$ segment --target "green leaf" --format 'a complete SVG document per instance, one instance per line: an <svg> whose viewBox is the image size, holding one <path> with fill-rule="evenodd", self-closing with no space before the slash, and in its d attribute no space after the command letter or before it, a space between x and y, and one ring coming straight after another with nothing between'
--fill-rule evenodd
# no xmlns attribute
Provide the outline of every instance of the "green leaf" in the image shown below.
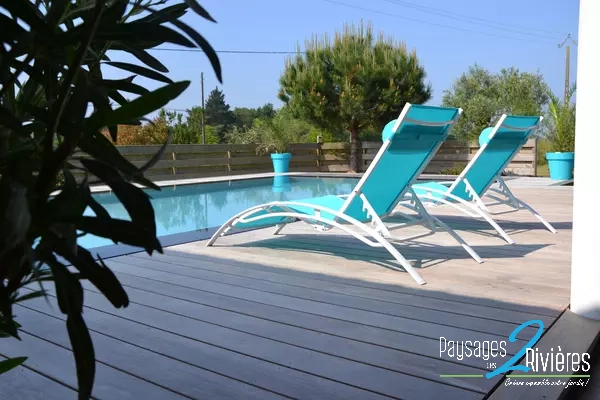
<svg viewBox="0 0 600 400"><path fill-rule="evenodd" d="M96 159L105 161L116 168L130 180L137 182L145 186L158 190L161 190L157 185L150 180L144 177L142 172L122 155L104 135L97 131L84 135L79 142L79 148Z"/></svg>
<svg viewBox="0 0 600 400"><path fill-rule="evenodd" d="M64 218L74 217L82 215L87 205L85 200L89 191L89 188L77 185L70 171L64 169L65 175L65 183L60 193L55 196L46 203L43 213L45 221L50 224L62 222Z"/></svg>
<svg viewBox="0 0 600 400"><path fill-rule="evenodd" d="M109 125L122 123L134 120L154 111L161 108L180 95L189 85L191 81L180 81L164 86L154 91L141 96L130 102L112 111L103 113L94 113L86 122L86 130L96 130Z"/></svg>
<svg viewBox="0 0 600 400"><path fill-rule="evenodd" d="M108 184L127 211L131 218L133 223L151 232L156 236L156 227L154 210L150 202L149 197L143 190L123 180L122 176L111 166L102 162L91 159L81 159L82 164L94 175Z"/></svg>
<svg viewBox="0 0 600 400"><path fill-rule="evenodd" d="M166 73L170 71L157 59L146 51L142 49L139 49L122 43L120 44L116 44L112 47L115 49L119 49L128 52L149 67L161 72Z"/></svg>
<svg viewBox="0 0 600 400"><path fill-rule="evenodd" d="M185 14L189 7L187 4L182 3L166 7L162 9L152 12L146 16L137 20L136 20L131 23L149 23L160 24L172 21L181 17Z"/></svg>
<svg viewBox="0 0 600 400"><path fill-rule="evenodd" d="M25 136L27 136L24 130L21 122L15 117L13 113L1 105L0 106L0 125L12 130Z"/></svg>
<svg viewBox="0 0 600 400"><path fill-rule="evenodd" d="M22 326L13 319L9 319L3 318L0 321L0 338L5 338L12 337L16 338L20 340L18 333L18 329Z"/></svg>
<svg viewBox="0 0 600 400"><path fill-rule="evenodd" d="M150 255L154 250L162 254L162 247L159 240L148 231L142 229L137 225L130 221L120 219L102 220L98 218L86 216L82 216L72 221L76 226L80 230L93 235L110 239L116 243L121 243L142 248Z"/></svg>
<svg viewBox="0 0 600 400"><path fill-rule="evenodd" d="M102 18L102 24L111 24L118 23L122 20L125 13L130 2L121 0L122 1L113 1L111 5L104 11Z"/></svg>
<svg viewBox="0 0 600 400"><path fill-rule="evenodd" d="M170 84L174 82L171 79L164 75L147 68L139 66L132 64L121 62L106 62L105 64L137 74L141 75L154 80L159 81Z"/></svg>
<svg viewBox="0 0 600 400"><path fill-rule="evenodd" d="M216 22L210 14L199 4L194 0L186 0L186 2L189 6L195 13L212 22Z"/></svg>
<svg viewBox="0 0 600 400"><path fill-rule="evenodd" d="M0 362L0 374L2 374L7 372L19 366L25 362L28 358L26 357L18 357L14 358L9 358Z"/></svg>
<svg viewBox="0 0 600 400"><path fill-rule="evenodd" d="M95 36L95 40L104 41L122 41L130 43L135 43L137 48L141 42L150 41L150 42L169 43L186 47L194 47L194 44L184 36L170 28L164 26L151 23L129 23L127 24L118 24L107 26L100 26ZM77 37L80 33L77 32Z"/></svg>
<svg viewBox="0 0 600 400"><path fill-rule="evenodd" d="M51 254L46 256L44 260L51 270L53 275L58 304L61 312L67 315L80 315L83 311L83 289L78 278L69 271L66 266L57 260L52 254ZM46 241L50 241L54 244L63 241L55 235L47 237ZM57 254L64 257L62 253L69 254L72 252L62 243L61 248L62 252ZM67 261L71 262L68 258Z"/></svg>
<svg viewBox="0 0 600 400"><path fill-rule="evenodd" d="M209 43L198 33L193 29L186 24L179 20L172 21L172 23L191 37L205 53L207 57L211 63L211 65L217 76L218 80L222 83L222 72L220 62L218 57L215 51Z"/></svg>
<svg viewBox="0 0 600 400"><path fill-rule="evenodd" d="M19 36L27 33L27 31L20 26L15 20L10 18L4 14L0 14L0 35L3 39L9 41L11 44L15 42L10 38L16 38Z"/></svg>
<svg viewBox="0 0 600 400"><path fill-rule="evenodd" d="M44 291L35 291L15 298L14 303L18 303L37 298L42 297L46 297L47 293Z"/></svg>
<svg viewBox="0 0 600 400"><path fill-rule="evenodd" d="M117 102L117 104L121 105L121 106L129 102L128 101L122 94L115 90L111 90L107 92L107 95L112 99Z"/></svg>
<svg viewBox="0 0 600 400"><path fill-rule="evenodd" d="M47 20L49 23L49 25L53 25L60 21L65 13L68 9L68 7L72 0L53 0L50 4L50 8L47 14Z"/></svg>
<svg viewBox="0 0 600 400"><path fill-rule="evenodd" d="M149 93L148 89L134 83L132 81L135 76L123 79L115 80L103 79L100 84L109 89L118 90L141 95Z"/></svg>
<svg viewBox="0 0 600 400"><path fill-rule="evenodd" d="M30 1L2 1L2 7L4 8L15 18L19 18L28 24L32 30L39 34L41 36L51 36L51 33L47 25L46 25L40 12Z"/></svg>
<svg viewBox="0 0 600 400"><path fill-rule="evenodd" d="M129 303L129 299L124 289L112 271L101 263L98 265L89 251L78 245L76 253L70 250L62 240L55 235L48 236L53 243L56 254L63 258L79 271L81 275L80 279L87 279L102 292L105 296L116 308L127 307ZM54 275L57 271L61 275L57 277L61 282L65 281L64 277L65 271L70 275L66 276L71 280L76 279L74 275L65 268L52 267L51 263L47 263L51 266ZM74 296L78 302L63 304L67 306L78 306L79 296L78 289L68 297L64 298L70 302ZM94 217L85 217L90 219L95 220L102 224L107 224L107 222ZM77 287L81 286L77 279ZM64 290L65 286L61 285L61 289ZM77 218L72 221L76 224ZM69 283L73 286L75 281ZM57 285L57 295L59 288ZM83 300L83 291L81 297Z"/></svg>
<svg viewBox="0 0 600 400"><path fill-rule="evenodd" d="M74 315L67 317L66 324L76 364L78 384L78 398L81 400L88 400L92 393L95 375L95 353L92 340L88 329L81 315Z"/></svg>

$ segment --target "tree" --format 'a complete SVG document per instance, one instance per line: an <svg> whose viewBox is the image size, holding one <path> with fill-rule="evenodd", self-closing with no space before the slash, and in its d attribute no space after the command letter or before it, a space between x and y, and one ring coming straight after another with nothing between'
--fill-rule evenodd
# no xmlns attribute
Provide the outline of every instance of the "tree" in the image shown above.
<svg viewBox="0 0 600 400"><path fill-rule="evenodd" d="M155 214L147 193L135 184L158 190L158 186L143 176L144 172L160 160L165 147L142 167L137 167L122 156L113 145L118 139L120 125L140 125L144 117L176 98L189 86L189 81L173 82L166 74L168 69L146 50L164 44L201 49L209 59L220 82L221 68L217 54L203 37L180 19L190 8L203 18L215 21L195 0L188 0L156 10L165 0L61 1L55 0L2 1L0 50L0 337L19 337L19 328L13 313L13 304L38 297L50 296L42 285L49 280L54 283L52 294L65 318L76 365L79 399L90 399L95 375L95 354L92 340L83 317L84 293L81 280L91 282L117 309L129 305L128 295L114 274L101 259L76 243L80 233L87 233L143 249L149 254L163 251L157 236ZM130 220L112 218L106 209L92 197L89 185L93 183L107 184L129 213ZM133 82L137 74L161 83L162 87L151 91ZM111 61L110 50L118 50L141 62L135 64ZM105 79L104 72L107 65L127 73L122 79ZM25 361L21 358L0 361L0 372L4 372ZM77 183L73 173L74 169L85 172L85 178ZM63 178L58 194L53 193L62 174ZM125 96L134 94L140 96L128 102ZM83 214L89 206L95 215ZM108 129L110 139L101 133ZM76 151L87 156L73 156Z"/></svg>
<svg viewBox="0 0 600 400"><path fill-rule="evenodd" d="M305 55L300 53L286 61L285 69L280 80L281 88L278 96L297 116L314 123L321 128L334 132L348 131L351 145L350 170L359 171L360 159L359 135L362 130L370 126L377 126L381 128L392 119L396 118L405 103L425 103L431 96L431 87L424 82L426 74L419 62L415 50L408 52L404 43L397 43L380 35L376 38L369 24L365 28L362 24L358 27L346 25L343 31L336 33L332 41L326 35L322 38L315 37L306 43Z"/></svg>
<svg viewBox="0 0 600 400"><path fill-rule="evenodd" d="M256 111L256 118L270 119L275 117L276 113L276 109L275 111L274 106L272 103L267 103L262 106L257 108Z"/></svg>
<svg viewBox="0 0 600 400"><path fill-rule="evenodd" d="M229 104L226 103L224 93L216 87L210 93L205 104L205 123L214 127L219 138L219 142L223 142L226 132L231 129L235 122L235 116L231 110Z"/></svg>
<svg viewBox="0 0 600 400"><path fill-rule="evenodd" d="M244 107L236 107L233 111L235 116L236 122L235 126L239 129L248 129L252 127L253 122L256 117L257 119L257 114L256 109L252 108Z"/></svg>
<svg viewBox="0 0 600 400"><path fill-rule="evenodd" d="M256 108L240 107L236 107L233 111L236 121L236 127L242 130L251 128L255 119L259 118L266 119L270 119L275 116L276 112L272 103L267 103L260 107Z"/></svg>
<svg viewBox="0 0 600 400"><path fill-rule="evenodd" d="M548 88L541 74L523 73L513 67L501 70L499 74L492 74L487 70L476 64L471 67L456 80L450 89L445 91L442 101L443 106L460 107L464 110L464 114L459 120L453 129L452 135L460 140L469 141L476 140L483 129L494 124L499 117L504 113L519 115L541 115L544 107L548 102Z"/></svg>

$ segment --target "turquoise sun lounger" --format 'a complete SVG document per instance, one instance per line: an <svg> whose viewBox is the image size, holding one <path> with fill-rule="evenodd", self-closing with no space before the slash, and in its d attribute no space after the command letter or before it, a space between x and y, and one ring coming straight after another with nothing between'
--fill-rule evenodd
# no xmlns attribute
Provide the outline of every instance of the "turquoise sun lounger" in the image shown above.
<svg viewBox="0 0 600 400"><path fill-rule="evenodd" d="M232 228L242 229L277 226L273 234L278 234L285 225L300 220L313 225L316 229L325 230L336 228L343 230L369 246L385 248L420 285L426 283L422 277L388 240L392 238L383 220L399 203L435 154L462 113L462 109L412 105L407 103L397 120L390 122L383 130L383 144L365 173L351 193L343 196L326 196L294 201L273 202L250 208L234 216L219 228L206 245L211 247L218 238L224 235ZM428 223L433 231L436 225L448 231L477 262L482 263L481 258L452 230L436 218L428 214L422 205L421 215L427 217L420 220Z"/></svg>
<svg viewBox="0 0 600 400"><path fill-rule="evenodd" d="M523 201L515 197L502 178L501 174L511 161L530 138L534 130L541 122L543 118L539 116L509 116L504 113L495 126L483 130L479 138L480 148L459 176L452 182L431 182L412 186L415 193L425 205L434 206L442 204L450 205L470 217L484 219L510 244L515 243L510 237L493 219L489 206L503 204L511 207L513 211L527 209L552 232L556 233L555 228L530 206ZM483 203L484 196L491 198L496 203ZM498 183L498 187L492 187L493 183Z"/></svg>

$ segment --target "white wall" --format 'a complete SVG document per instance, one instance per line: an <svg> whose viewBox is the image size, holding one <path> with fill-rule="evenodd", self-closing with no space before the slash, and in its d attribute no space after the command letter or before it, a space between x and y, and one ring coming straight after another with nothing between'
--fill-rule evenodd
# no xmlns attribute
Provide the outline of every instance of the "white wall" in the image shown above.
<svg viewBox="0 0 600 400"><path fill-rule="evenodd" d="M575 148L575 173L572 254L571 309L574 313L600 321L600 168L599 158L600 154L600 64L600 0L580 0L580 6L578 44L576 133Z"/></svg>

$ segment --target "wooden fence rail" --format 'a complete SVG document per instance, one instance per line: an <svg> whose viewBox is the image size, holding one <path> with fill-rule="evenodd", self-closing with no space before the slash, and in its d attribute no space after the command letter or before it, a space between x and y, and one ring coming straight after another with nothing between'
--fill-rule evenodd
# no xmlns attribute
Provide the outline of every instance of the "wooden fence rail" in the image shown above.
<svg viewBox="0 0 600 400"><path fill-rule="evenodd" d="M240 145L226 144L204 145L169 145L161 160L145 174L154 180L261 173L273 171L270 156L260 156L256 154L256 145ZM349 143L305 143L291 145L289 150L293 155L290 166L290 172L348 172ZM480 147L476 144L466 144L455 141L446 141L426 169L425 173L444 173L457 174L469 161ZM511 174L536 176L536 140L532 139L523 148L507 168ZM140 166L146 163L157 151L160 146L117 146L119 152L135 165ZM362 172L366 169L381 146L381 142L361 142ZM77 166L82 164L74 159L71 163ZM76 153L74 157L86 157L81 153Z"/></svg>

